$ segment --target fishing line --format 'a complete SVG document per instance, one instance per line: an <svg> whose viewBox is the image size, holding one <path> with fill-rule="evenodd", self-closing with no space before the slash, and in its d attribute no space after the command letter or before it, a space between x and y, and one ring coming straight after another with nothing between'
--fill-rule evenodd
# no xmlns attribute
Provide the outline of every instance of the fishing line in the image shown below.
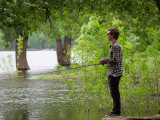
<svg viewBox="0 0 160 120"><path fill-rule="evenodd" d="M55 71L58 72L62 75L62 76L65 81L65 77L62 73L62 71L74 69L86 67L91 66L101 65L99 64L90 64L92 65L87 65L76 67L67 69Z"/></svg>
<svg viewBox="0 0 160 120"><path fill-rule="evenodd" d="M46 74L50 73L59 72L60 72L68 70L76 69L86 67L90 66L101 65L99 64L89 64L91 65L86 65L77 67L69 68L61 70L51 71L53 72L47 72Z"/></svg>
<svg viewBox="0 0 160 120"><path fill-rule="evenodd" d="M57 70L59 71L63 71L68 70L81 68L91 66L100 65L98 64L90 64L92 65L87 65L76 67L66 69L62 70Z"/></svg>

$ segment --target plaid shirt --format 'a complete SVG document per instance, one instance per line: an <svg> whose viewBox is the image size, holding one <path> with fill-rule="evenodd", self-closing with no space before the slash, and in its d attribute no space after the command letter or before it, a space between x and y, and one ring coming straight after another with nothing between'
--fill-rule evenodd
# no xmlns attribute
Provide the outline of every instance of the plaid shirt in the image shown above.
<svg viewBox="0 0 160 120"><path fill-rule="evenodd" d="M118 42L119 41L116 41L110 45L109 54L108 59L105 59L105 64L107 64L107 76L108 76L112 75L116 77L117 76L122 76L123 74L123 56L121 48Z"/></svg>

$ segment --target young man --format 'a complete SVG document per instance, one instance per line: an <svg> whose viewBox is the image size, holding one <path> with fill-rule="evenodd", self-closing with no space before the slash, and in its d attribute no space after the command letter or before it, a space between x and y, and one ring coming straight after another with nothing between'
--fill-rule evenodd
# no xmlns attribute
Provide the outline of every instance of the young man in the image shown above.
<svg viewBox="0 0 160 120"><path fill-rule="evenodd" d="M122 51L120 46L118 42L119 33L118 29L114 28L109 28L108 31L107 35L107 39L113 44L110 45L109 54L109 55L107 59L103 58L99 60L99 64L103 64L101 65L107 64L107 70L108 82L112 99L113 99L113 110L110 115L107 116L112 117L120 117L121 113L121 103L120 99L119 84L120 79L123 74L123 60Z"/></svg>

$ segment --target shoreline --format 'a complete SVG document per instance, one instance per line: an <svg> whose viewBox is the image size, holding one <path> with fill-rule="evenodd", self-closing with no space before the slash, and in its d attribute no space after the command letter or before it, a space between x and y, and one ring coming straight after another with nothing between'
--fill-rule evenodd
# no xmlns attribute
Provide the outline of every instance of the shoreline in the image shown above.
<svg viewBox="0 0 160 120"><path fill-rule="evenodd" d="M151 117L107 117L101 119L103 120L160 120L160 114L156 115L155 115Z"/></svg>

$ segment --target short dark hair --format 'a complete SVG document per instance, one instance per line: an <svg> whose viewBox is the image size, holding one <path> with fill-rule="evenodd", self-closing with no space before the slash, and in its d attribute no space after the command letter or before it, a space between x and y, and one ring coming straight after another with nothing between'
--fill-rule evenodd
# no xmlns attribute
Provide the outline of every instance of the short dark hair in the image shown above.
<svg viewBox="0 0 160 120"><path fill-rule="evenodd" d="M110 34L117 40L119 36L119 30L115 28L108 28L108 31L110 31Z"/></svg>

